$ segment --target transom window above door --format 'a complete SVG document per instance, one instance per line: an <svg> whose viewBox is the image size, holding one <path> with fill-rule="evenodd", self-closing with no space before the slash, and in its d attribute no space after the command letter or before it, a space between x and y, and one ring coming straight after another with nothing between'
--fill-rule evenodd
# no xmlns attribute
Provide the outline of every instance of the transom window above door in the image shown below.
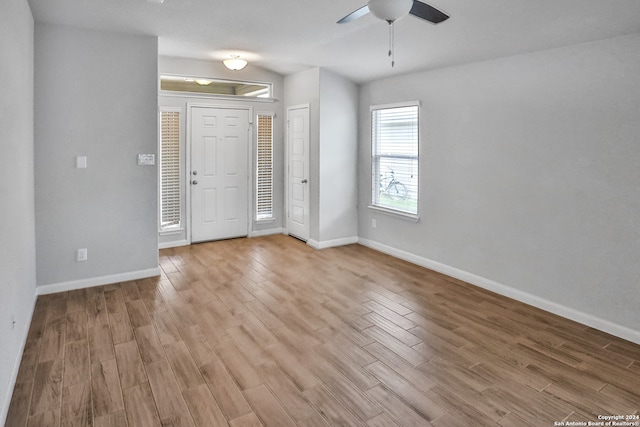
<svg viewBox="0 0 640 427"><path fill-rule="evenodd" d="M272 83L244 81L238 81L217 79L206 77L183 76L173 75L160 75L160 91L194 93L206 95L231 97L254 98L271 98L272 94Z"/></svg>

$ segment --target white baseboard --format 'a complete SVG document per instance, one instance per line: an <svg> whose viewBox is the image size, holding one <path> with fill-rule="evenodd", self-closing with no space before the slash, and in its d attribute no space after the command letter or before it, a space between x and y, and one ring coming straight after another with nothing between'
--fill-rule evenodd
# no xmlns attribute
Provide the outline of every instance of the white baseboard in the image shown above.
<svg viewBox="0 0 640 427"><path fill-rule="evenodd" d="M161 249L165 249L175 247L186 246L191 244L188 240L177 240L179 241L174 241L159 243L158 248Z"/></svg>
<svg viewBox="0 0 640 427"><path fill-rule="evenodd" d="M321 243L317 241L312 239L308 239L310 240L307 240L306 244L317 250L321 249L320 244Z"/></svg>
<svg viewBox="0 0 640 427"><path fill-rule="evenodd" d="M41 285L38 286L36 291L38 295L43 295L80 289L134 280L158 276L160 275L160 267L149 269L117 274L78 280L53 284Z"/></svg>
<svg viewBox="0 0 640 427"><path fill-rule="evenodd" d="M640 332L627 327L595 316L589 313L585 313L508 286L445 264L426 258L367 239L360 238L358 243L368 247L415 264L438 272L524 303L591 327L640 345Z"/></svg>
<svg viewBox="0 0 640 427"><path fill-rule="evenodd" d="M318 241L310 239L307 242L308 245L317 250L325 249L328 248L348 245L358 243L359 239L355 236L344 238L323 241Z"/></svg>
<svg viewBox="0 0 640 427"><path fill-rule="evenodd" d="M28 325L25 329L20 350L14 362L13 369L9 384L6 385L7 389L7 393L0 415L0 425L6 422L11 401L15 387L22 359L26 345L31 322L32 321L38 294L36 289L30 311L28 318L27 316Z"/></svg>
<svg viewBox="0 0 640 427"><path fill-rule="evenodd" d="M270 235L283 234L284 232L284 228L280 227L278 228L274 228L262 230L251 231L248 237L250 238L261 237Z"/></svg>

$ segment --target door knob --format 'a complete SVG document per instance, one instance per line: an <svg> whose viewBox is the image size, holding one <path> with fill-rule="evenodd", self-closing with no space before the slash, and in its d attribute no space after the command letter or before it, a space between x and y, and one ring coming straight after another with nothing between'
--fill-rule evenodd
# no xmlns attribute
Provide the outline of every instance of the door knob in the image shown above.
<svg viewBox="0 0 640 427"><path fill-rule="evenodd" d="M308 181L307 179L303 179L302 181L301 179L301 183L305 184L309 182Z"/></svg>
<svg viewBox="0 0 640 427"><path fill-rule="evenodd" d="M192 173L195 177L197 175L197 171L193 171Z"/></svg>
<svg viewBox="0 0 640 427"><path fill-rule="evenodd" d="M198 183L198 181L197 180L193 180L192 183L192 185L197 185Z"/></svg>

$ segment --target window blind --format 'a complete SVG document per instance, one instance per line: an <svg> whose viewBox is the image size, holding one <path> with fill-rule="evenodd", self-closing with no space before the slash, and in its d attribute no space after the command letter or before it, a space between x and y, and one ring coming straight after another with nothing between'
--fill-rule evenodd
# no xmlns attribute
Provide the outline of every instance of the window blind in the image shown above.
<svg viewBox="0 0 640 427"><path fill-rule="evenodd" d="M180 112L174 111L161 111L161 153L160 157L161 193L161 229L166 229L172 227L180 226L181 221L180 212Z"/></svg>
<svg viewBox="0 0 640 427"><path fill-rule="evenodd" d="M257 117L257 171L256 175L257 179L256 186L256 216L257 220L263 220L273 218L273 115L265 115L259 114Z"/></svg>
<svg viewBox="0 0 640 427"><path fill-rule="evenodd" d="M417 215L418 204L419 142L418 115L419 109L418 105L409 105L387 108L372 108L372 204L379 207Z"/></svg>

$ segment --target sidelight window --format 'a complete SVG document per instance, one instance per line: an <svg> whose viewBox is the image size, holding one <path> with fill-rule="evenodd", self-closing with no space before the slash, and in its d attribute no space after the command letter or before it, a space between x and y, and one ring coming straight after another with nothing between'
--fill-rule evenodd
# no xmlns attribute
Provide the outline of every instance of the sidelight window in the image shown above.
<svg viewBox="0 0 640 427"><path fill-rule="evenodd" d="M258 114L257 119L257 156L256 187L256 220L267 220L273 218L273 126L274 118L273 114Z"/></svg>
<svg viewBox="0 0 640 427"><path fill-rule="evenodd" d="M180 169L180 111L161 109L160 148L160 229L162 231L180 228L181 224L180 193L181 174Z"/></svg>

